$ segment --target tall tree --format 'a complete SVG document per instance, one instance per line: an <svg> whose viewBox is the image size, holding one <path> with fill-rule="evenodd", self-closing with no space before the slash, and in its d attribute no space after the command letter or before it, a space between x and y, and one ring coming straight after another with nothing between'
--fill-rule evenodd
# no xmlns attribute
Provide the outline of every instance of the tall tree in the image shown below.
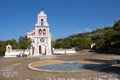
<svg viewBox="0 0 120 80"><path fill-rule="evenodd" d="M51 37L51 45L53 49L55 46L55 39L53 35Z"/></svg>
<svg viewBox="0 0 120 80"><path fill-rule="evenodd" d="M22 36L24 37L20 36L18 43L18 48L21 49L25 49L29 48L31 44L31 40L26 37L28 36Z"/></svg>
<svg viewBox="0 0 120 80"><path fill-rule="evenodd" d="M0 56L4 56L6 48L6 44L5 41L0 41Z"/></svg>

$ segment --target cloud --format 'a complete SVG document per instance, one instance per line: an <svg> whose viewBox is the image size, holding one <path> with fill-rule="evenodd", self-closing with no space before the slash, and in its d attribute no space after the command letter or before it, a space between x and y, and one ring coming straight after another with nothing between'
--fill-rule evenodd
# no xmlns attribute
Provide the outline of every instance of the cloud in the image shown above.
<svg viewBox="0 0 120 80"><path fill-rule="evenodd" d="M85 32L91 32L93 30L90 28L85 28Z"/></svg>

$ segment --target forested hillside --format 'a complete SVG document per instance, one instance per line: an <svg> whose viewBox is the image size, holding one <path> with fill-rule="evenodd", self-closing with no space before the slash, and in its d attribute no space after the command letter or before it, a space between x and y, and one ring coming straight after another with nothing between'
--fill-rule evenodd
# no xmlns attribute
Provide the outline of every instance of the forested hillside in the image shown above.
<svg viewBox="0 0 120 80"><path fill-rule="evenodd" d="M115 22L113 26L108 26L101 29L97 29L91 32L80 33L69 36L65 38L57 39L55 42L55 48L70 48L75 47L76 50L87 49L89 49L91 44L94 43L96 43L96 46L94 46L94 50L98 51L96 52L112 53L120 54L120 20L119 20Z"/></svg>

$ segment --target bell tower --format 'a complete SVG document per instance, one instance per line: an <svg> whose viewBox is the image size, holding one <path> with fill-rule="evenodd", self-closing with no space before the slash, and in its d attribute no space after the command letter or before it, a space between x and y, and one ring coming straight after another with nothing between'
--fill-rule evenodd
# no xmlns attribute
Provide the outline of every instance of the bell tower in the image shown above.
<svg viewBox="0 0 120 80"><path fill-rule="evenodd" d="M38 18L37 22L35 26L49 26L47 20L47 16L44 12L43 9L40 13L39 15L38 13Z"/></svg>
<svg viewBox="0 0 120 80"><path fill-rule="evenodd" d="M51 55L51 34L49 30L49 26L47 20L47 16L43 10L38 14L37 21L37 23L35 25L35 30L30 33L27 34L30 39L31 37L32 43L31 42L32 47L32 55Z"/></svg>

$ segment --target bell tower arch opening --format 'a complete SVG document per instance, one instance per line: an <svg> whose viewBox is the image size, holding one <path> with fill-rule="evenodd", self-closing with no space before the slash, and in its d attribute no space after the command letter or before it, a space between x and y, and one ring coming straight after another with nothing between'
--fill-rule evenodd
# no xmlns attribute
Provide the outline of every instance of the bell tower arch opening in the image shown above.
<svg viewBox="0 0 120 80"><path fill-rule="evenodd" d="M39 29L38 32L40 36L42 33L42 29Z"/></svg>
<svg viewBox="0 0 120 80"><path fill-rule="evenodd" d="M44 26L44 21L45 20L41 19L41 24L40 22L41 26Z"/></svg>
<svg viewBox="0 0 120 80"><path fill-rule="evenodd" d="M46 29L43 29L43 35L46 35Z"/></svg>

